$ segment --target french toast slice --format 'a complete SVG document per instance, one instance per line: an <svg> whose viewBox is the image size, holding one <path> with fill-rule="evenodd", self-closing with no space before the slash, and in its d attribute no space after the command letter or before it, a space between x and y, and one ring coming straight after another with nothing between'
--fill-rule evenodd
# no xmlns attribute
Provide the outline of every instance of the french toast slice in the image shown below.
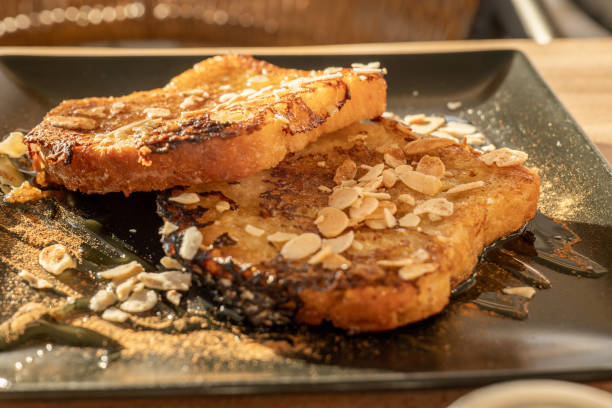
<svg viewBox="0 0 612 408"><path fill-rule="evenodd" d="M535 215L539 194L539 176L520 164L526 159L525 153L502 149L483 155L469 147L449 140L415 134L398 122L381 118L382 124L356 124L322 137L299 152L291 154L275 167L232 183L215 183L163 192L158 195L158 212L166 222L160 231L165 252L199 275L213 300L238 313L256 325L284 324L293 321L316 325L328 320L338 327L356 332L388 330L435 315L448 303L451 289L470 275L484 246L518 229Z"/></svg>
<svg viewBox="0 0 612 408"><path fill-rule="evenodd" d="M62 184L69 189L90 193L124 192L161 190L180 185L236 180L274 166L288 153L299 150L325 132L333 131L357 121L377 117L385 110L386 88L382 70L374 66L364 66L353 69L329 68L323 71L309 71L281 68L245 55L225 55L206 59L170 81L165 87L118 97L99 97L65 101L51 111L25 138L36 170L44 170L50 182Z"/></svg>

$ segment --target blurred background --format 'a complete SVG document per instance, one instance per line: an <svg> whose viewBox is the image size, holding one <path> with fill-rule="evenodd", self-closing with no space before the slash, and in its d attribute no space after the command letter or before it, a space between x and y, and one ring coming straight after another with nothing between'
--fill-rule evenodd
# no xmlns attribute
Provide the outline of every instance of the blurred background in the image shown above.
<svg viewBox="0 0 612 408"><path fill-rule="evenodd" d="M607 37L612 33L612 0L319 0L41 0L0 0L0 46L19 45L58 46L182 47L187 46L261 46L449 40L499 38L532 38L543 44L556 37Z"/></svg>

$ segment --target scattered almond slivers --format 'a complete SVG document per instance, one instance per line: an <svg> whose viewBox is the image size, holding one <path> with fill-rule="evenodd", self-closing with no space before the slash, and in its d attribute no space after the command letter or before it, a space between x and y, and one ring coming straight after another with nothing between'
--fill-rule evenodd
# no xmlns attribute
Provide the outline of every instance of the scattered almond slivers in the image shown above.
<svg viewBox="0 0 612 408"><path fill-rule="evenodd" d="M409 171L398 174L399 179L407 186L412 189L421 193L428 195L434 195L440 191L442 187L440 179L436 177L418 172L414 171Z"/></svg>
<svg viewBox="0 0 612 408"><path fill-rule="evenodd" d="M387 224L385 220L383 219L367 219L369 220L365 220L365 224L371 229L375 230L379 230L388 229Z"/></svg>
<svg viewBox="0 0 612 408"><path fill-rule="evenodd" d="M293 238L297 237L297 234L293 233L277 232L275 233L267 236L268 241L276 243L284 242L288 241Z"/></svg>
<svg viewBox="0 0 612 408"><path fill-rule="evenodd" d="M383 267L387 267L391 268L396 267L403 267L408 265L412 265L414 263L414 259L410 257L405 257L407 258L402 258L391 260L380 260L376 262L379 266Z"/></svg>
<svg viewBox="0 0 612 408"><path fill-rule="evenodd" d="M182 242L179 250L179 254L183 259L190 260L196 255L203 240L203 237L201 233L194 225L184 230Z"/></svg>
<svg viewBox="0 0 612 408"><path fill-rule="evenodd" d="M394 170L390 169L387 169L383 171L382 176L383 177L382 184L387 188L392 188L396 183L398 179L398 178Z"/></svg>
<svg viewBox="0 0 612 408"><path fill-rule="evenodd" d="M410 213L405 215L398 220L398 222L401 227L412 228L418 226L421 220L419 216L412 213Z"/></svg>
<svg viewBox="0 0 612 408"><path fill-rule="evenodd" d="M120 309L125 312L134 313L144 312L149 310L153 308L156 304L158 300L158 294L153 290L142 290L133 292L127 300L120 304Z"/></svg>
<svg viewBox="0 0 612 408"><path fill-rule="evenodd" d="M433 150L451 145L457 143L454 141L449 139L433 137L429 137L427 138L423 138L412 141L406 144L403 149L406 155L414 155L419 154L426 153Z"/></svg>
<svg viewBox="0 0 612 408"><path fill-rule="evenodd" d="M321 239L318 234L310 233L304 233L287 241L281 250L281 254L285 259L292 260L297 260L302 259L313 254L321 248Z"/></svg>
<svg viewBox="0 0 612 408"><path fill-rule="evenodd" d="M161 257L160 264L166 268L171 269L182 269L183 267L181 263L175 259L171 257L167 256Z"/></svg>
<svg viewBox="0 0 612 408"><path fill-rule="evenodd" d="M443 131L456 137L460 137L469 135L475 133L477 129L474 126L467 123L452 121L453 122L448 122L442 127L438 130Z"/></svg>
<svg viewBox="0 0 612 408"><path fill-rule="evenodd" d="M418 204L414 209L413 214L418 215L427 213L443 217L452 215L454 210L453 207L453 203L449 201L445 198L433 198Z"/></svg>
<svg viewBox="0 0 612 408"><path fill-rule="evenodd" d="M519 287L508 287L503 289L503 292L507 294L520 296L529 299L533 297L536 292L536 291L533 287L527 286L523 286Z"/></svg>
<svg viewBox="0 0 612 408"><path fill-rule="evenodd" d="M439 157L424 155L420 160L417 165L415 170L418 172L440 178L444 175L446 169L444 164Z"/></svg>
<svg viewBox="0 0 612 408"><path fill-rule="evenodd" d="M307 263L312 265L320 263L327 257L332 254L332 251L330 246L324 246L308 260Z"/></svg>
<svg viewBox="0 0 612 408"><path fill-rule="evenodd" d="M71 268L76 268L76 263L70 255L64 245L60 244L53 244L42 249L39 255L39 264L48 272L54 275L59 275L65 270Z"/></svg>
<svg viewBox="0 0 612 408"><path fill-rule="evenodd" d="M359 179L360 182L367 182L375 180L381 175L383 170L384 170L384 163L380 163L376 165L369 168L368 172L360 178Z"/></svg>
<svg viewBox="0 0 612 408"><path fill-rule="evenodd" d="M455 194L470 190L477 188L483 187L485 185L484 181L475 181L477 182L472 182L458 185L446 191L447 194Z"/></svg>
<svg viewBox="0 0 612 408"><path fill-rule="evenodd" d="M427 116L422 120L413 122L410 125L411 130L417 133L428 134L442 126L445 122L445 119L443 117L431 116Z"/></svg>
<svg viewBox="0 0 612 408"><path fill-rule="evenodd" d="M144 268L136 261L132 261L130 262L98 273L98 277L105 279L124 279L136 275L141 272L144 272Z"/></svg>
<svg viewBox="0 0 612 408"><path fill-rule="evenodd" d="M525 162L528 158L528 154L524 152L516 150L505 148L494 150L479 157L485 164L490 165L494 164L499 167L506 167L510 166L519 165Z"/></svg>
<svg viewBox="0 0 612 408"><path fill-rule="evenodd" d="M93 311L97 311L95 312L101 311L114 304L118 300L114 293L111 292L104 289L97 291L90 299L89 308Z"/></svg>
<svg viewBox="0 0 612 408"><path fill-rule="evenodd" d="M375 211L369 215L364 218L369 219L385 219L385 214L384 210L388 210L392 216L397 212L397 208L396 204L390 201L379 201L379 205Z"/></svg>
<svg viewBox="0 0 612 408"><path fill-rule="evenodd" d="M337 209L342 210L349 207L355 203L359 197L359 193L358 189L349 187L341 187L335 189L329 197L329 206Z"/></svg>
<svg viewBox="0 0 612 408"><path fill-rule="evenodd" d="M438 267L438 265L433 263L424 263L420 264L407 265L401 268L398 272L399 277L404 280L412 280L417 278L430 272L435 271Z"/></svg>
<svg viewBox="0 0 612 408"><path fill-rule="evenodd" d="M162 227L160 227L159 232L160 235L168 235L173 232L177 231L179 227L176 225L168 221L165 221Z"/></svg>
<svg viewBox="0 0 612 408"><path fill-rule="evenodd" d="M53 126L72 130L76 130L80 129L87 130L93 130L98 126L96 121L90 118L69 116L61 116L50 116L45 119Z"/></svg>
<svg viewBox="0 0 612 408"><path fill-rule="evenodd" d="M49 289L53 288L53 285L45 279L40 278L33 274L25 270L21 270L17 275L24 280L32 287L36 289Z"/></svg>
<svg viewBox="0 0 612 408"><path fill-rule="evenodd" d="M153 273L142 272L137 275L137 279L144 284L147 288L159 290L171 290L188 291L191 285L191 273L176 271L165 271L167 272Z"/></svg>
<svg viewBox="0 0 612 408"><path fill-rule="evenodd" d="M416 202L414 197L411 195L406 193L398 196L398 200L407 204L411 205L415 205Z"/></svg>
<svg viewBox="0 0 612 408"><path fill-rule="evenodd" d="M365 197L362 201L360 207L351 207L349 211L350 218L356 221L361 221L371 214L377 209L379 205L379 201L375 198L371 197Z"/></svg>
<svg viewBox="0 0 612 408"><path fill-rule="evenodd" d="M146 108L145 110L144 108L144 113L150 118L166 118L170 116L171 116L171 111L165 108Z"/></svg>
<svg viewBox="0 0 612 408"><path fill-rule="evenodd" d="M349 220L347 215L342 211L333 207L325 207L319 211L317 218L315 222L321 234L326 237L329 238L335 237L343 232L349 226Z"/></svg>
<svg viewBox="0 0 612 408"><path fill-rule="evenodd" d="M198 203L200 199L199 195L195 193L183 193L177 196L171 197L167 200L182 204L186 205Z"/></svg>
<svg viewBox="0 0 612 408"><path fill-rule="evenodd" d="M104 320L120 323L125 322L130 316L129 314L124 312L121 310L114 307L112 307L105 310L104 311L101 316Z"/></svg>
<svg viewBox="0 0 612 408"><path fill-rule="evenodd" d="M229 210L230 208L230 203L226 201L222 200L218 202L217 202L215 206L216 211L220 213L222 213Z"/></svg>
<svg viewBox="0 0 612 408"><path fill-rule="evenodd" d="M137 277L133 276L123 281L116 286L115 292L119 301L125 301L136 287L138 283Z"/></svg>
<svg viewBox="0 0 612 408"><path fill-rule="evenodd" d="M355 162L350 159L346 159L336 170L333 180L336 184L340 184L344 181L353 180L355 176L357 171L357 167Z"/></svg>
<svg viewBox="0 0 612 408"><path fill-rule="evenodd" d="M322 247L329 247L332 252L338 254L342 253L354 244L354 233L352 230L335 238L329 239L322 239Z"/></svg>
<svg viewBox="0 0 612 408"><path fill-rule="evenodd" d="M261 229L250 224L247 224L244 229L249 234L253 236L258 237L262 236L265 232L265 230Z"/></svg>
<svg viewBox="0 0 612 408"><path fill-rule="evenodd" d="M343 256L339 254L332 253L332 254L328 256L323 260L322 265L325 269L335 270L338 269L343 269L343 270L347 269L351 266L351 262Z"/></svg>
<svg viewBox="0 0 612 408"><path fill-rule="evenodd" d="M179 306L182 296L183 295L176 290L170 290L165 293L166 298L168 301L176 306Z"/></svg>

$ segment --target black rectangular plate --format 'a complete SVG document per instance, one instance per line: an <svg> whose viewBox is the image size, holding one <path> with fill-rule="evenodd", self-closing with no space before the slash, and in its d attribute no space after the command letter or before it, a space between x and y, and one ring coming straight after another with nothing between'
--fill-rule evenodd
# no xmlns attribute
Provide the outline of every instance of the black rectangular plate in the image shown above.
<svg viewBox="0 0 612 408"><path fill-rule="evenodd" d="M579 278L551 271L547 272L553 288L539 291L530 304L530 317L522 322L478 312L465 313L454 307L425 321L387 333L348 336L327 326L309 330L325 339L341 335L344 348L335 351L327 362L287 359L284 364L227 367L223 373L208 375L211 362L191 364L187 361L133 360L114 362L102 371L88 354L65 350L36 365L15 376L15 363L35 354L36 348L0 353L0 398L43 398L218 394L239 394L296 391L400 389L456 387L527 377L553 377L577 380L612 379L612 274L606 274L598 279ZM266 60L282 66L311 69L347 65L353 62L380 61L388 70L388 109L401 115L420 112L460 116L479 126L496 145L528 151L531 165L539 169L542 180L542 212L565 222L583 239L575 248L609 269L612 215L612 172L604 160L524 57L518 52L501 50L484 52L392 55L363 55L261 56ZM122 94L164 85L167 80L207 56L202 55L182 56L60 57L54 56L0 56L0 134L35 126L47 111L64 99ZM133 246L142 257L157 260L161 254L155 230L159 222L153 213L152 195L136 194L127 199L117 195L88 197L81 203L109 214L106 226L117 236ZM462 101L459 111L448 111L446 102ZM139 233L131 235L126 229L136 227ZM0 269L0 282L3 276L13 272ZM1 381L3 377L15 379L9 383Z"/></svg>

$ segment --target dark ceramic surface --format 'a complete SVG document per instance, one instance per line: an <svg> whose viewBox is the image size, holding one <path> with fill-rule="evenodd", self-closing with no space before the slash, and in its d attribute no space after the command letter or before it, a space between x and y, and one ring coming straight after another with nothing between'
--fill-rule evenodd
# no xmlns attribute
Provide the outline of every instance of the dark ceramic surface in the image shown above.
<svg viewBox="0 0 612 408"><path fill-rule="evenodd" d="M286 358L283 363L257 365L246 363L213 370L214 360L195 364L178 359L170 362L155 359L115 361L102 370L93 351L60 347L16 373L14 365L37 351L37 347L0 353L0 398L218 394L337 390L407 389L475 385L501 380L530 377L552 377L576 380L612 379L612 274L605 274L597 279L581 278L559 272L554 266L542 267L553 287L539 291L530 303L526 321L497 317L455 302L444 313L422 322L387 333L347 336L329 327L302 330L314 346L325 358ZM271 56L264 59L284 66L318 68L379 60L388 70L388 109L399 114L430 112L464 117L482 129L496 145L526 150L530 156L530 164L539 168L543 183L541 211L566 223L583 240L574 248L609 269L612 215L612 171L521 53L511 50L469 53L410 55L324 56ZM137 90L161 86L171 77L200 60L204 56L156 57L44 57L0 56L0 136L19 128L28 129L62 99L123 94ZM100 219L109 230L135 248L140 255L155 262L161 255L156 228L160 223L154 213L154 194L135 194L127 199L120 195L77 197L77 203L85 215ZM445 107L449 101L462 101L462 108L451 112Z"/></svg>

